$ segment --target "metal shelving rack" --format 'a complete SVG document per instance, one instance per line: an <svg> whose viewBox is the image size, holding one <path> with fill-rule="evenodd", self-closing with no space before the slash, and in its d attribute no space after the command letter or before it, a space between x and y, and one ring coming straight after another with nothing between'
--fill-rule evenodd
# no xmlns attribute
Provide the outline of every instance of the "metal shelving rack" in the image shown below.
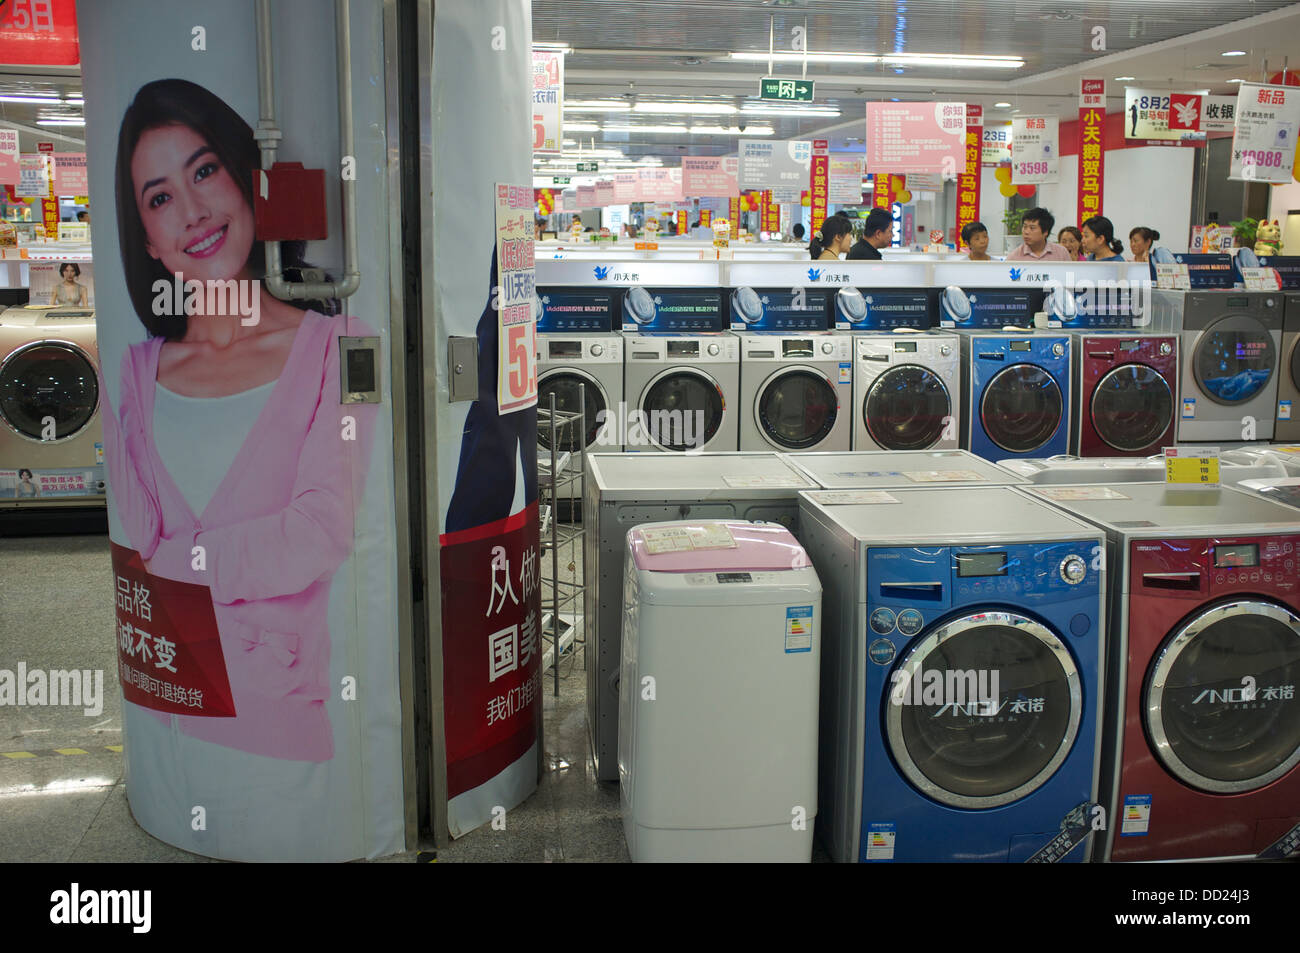
<svg viewBox="0 0 1300 953"><path fill-rule="evenodd" d="M550 468L539 467L539 486L545 486L544 498L549 501L549 518L543 514L541 571L543 585L550 583L549 615L544 607L542 626L544 671L548 653L553 674L553 693L559 696L560 660L566 646L573 652L582 642L582 615L584 608L583 575L575 570L586 526L580 522L570 522L562 526L558 518L560 499L572 499L580 511L585 495L585 448L587 428L586 419L585 386L580 384L578 395L579 410L575 412L557 410L555 393L549 394L549 407L538 409L538 433L549 435ZM561 551L569 556L567 569L576 578L562 579L559 572ZM561 467L562 443L573 448L567 465ZM548 549L550 557L548 578L546 556Z"/></svg>

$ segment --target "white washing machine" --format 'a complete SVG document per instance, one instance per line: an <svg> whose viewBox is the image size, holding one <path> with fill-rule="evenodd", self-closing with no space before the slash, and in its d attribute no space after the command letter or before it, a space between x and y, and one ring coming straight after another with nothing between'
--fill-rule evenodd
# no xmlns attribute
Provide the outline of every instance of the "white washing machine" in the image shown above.
<svg viewBox="0 0 1300 953"><path fill-rule="evenodd" d="M1032 484L1074 484L1079 483L1102 484L1165 482L1166 465L1163 453L1146 457L1094 457L1082 458L1066 455L1047 458L1009 459L998 461L998 465L1008 471L1019 475ZM1222 452L1220 459L1220 483L1226 485L1234 485L1246 480L1276 478L1287 474L1281 462L1259 455L1246 454L1230 450Z"/></svg>
<svg viewBox="0 0 1300 953"><path fill-rule="evenodd" d="M1279 478L1245 480L1238 484L1238 488L1252 492L1278 502L1300 509L1300 477L1291 476Z"/></svg>
<svg viewBox="0 0 1300 953"><path fill-rule="evenodd" d="M723 521L651 523L630 530L626 542L621 683L637 689L620 693L618 757L622 819L630 855L633 862L810 862L817 791L821 586L805 552L788 530L778 524Z"/></svg>
<svg viewBox="0 0 1300 953"><path fill-rule="evenodd" d="M104 505L105 489L97 365L95 314L92 310L11 307L0 314L0 506Z"/></svg>
<svg viewBox="0 0 1300 953"><path fill-rule="evenodd" d="M957 334L859 334L854 337L853 393L854 421L852 449L897 451L959 448L961 411L961 346Z"/></svg>
<svg viewBox="0 0 1300 953"><path fill-rule="evenodd" d="M740 376L739 337L728 332L696 334L624 334L624 390L630 410L623 443L626 451L721 451L738 449Z"/></svg>
<svg viewBox="0 0 1300 953"><path fill-rule="evenodd" d="M829 332L769 333L739 333L741 359L740 376L740 425L739 450L830 451L850 449L852 427L851 334Z"/></svg>
<svg viewBox="0 0 1300 953"><path fill-rule="evenodd" d="M820 453L793 455L788 458L803 474L823 488L830 490L874 490L914 486L996 486L1025 484L1027 480L964 449L921 451L857 451L846 453Z"/></svg>

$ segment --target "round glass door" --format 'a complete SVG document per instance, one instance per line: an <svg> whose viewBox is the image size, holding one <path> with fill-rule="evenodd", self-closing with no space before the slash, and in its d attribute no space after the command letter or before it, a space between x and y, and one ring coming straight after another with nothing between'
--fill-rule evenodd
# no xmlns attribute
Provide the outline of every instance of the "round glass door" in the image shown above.
<svg viewBox="0 0 1300 953"><path fill-rule="evenodd" d="M1097 433L1106 444L1120 451L1133 452L1151 449L1166 432L1173 420L1174 396L1168 382L1155 370L1145 365L1133 363L1114 368L1101 378L1093 393L1091 403L1091 419Z"/></svg>
<svg viewBox="0 0 1300 953"><path fill-rule="evenodd" d="M936 802L960 808L993 808L1023 798L1047 781L1067 756L1076 738L1083 706L1079 672L1064 642L1043 624L1013 612L983 612L959 617L918 638L899 662L884 703L887 741L894 759L913 786ZM925 687L940 678L939 697L930 696Z"/></svg>
<svg viewBox="0 0 1300 953"><path fill-rule="evenodd" d="M1193 360L1195 379L1200 389L1210 400L1223 405L1240 404L1256 396L1267 383L1277 363L1277 355L1272 334L1255 319L1246 315L1237 315L1220 320L1209 327L1198 339Z"/></svg>
<svg viewBox="0 0 1300 953"><path fill-rule="evenodd" d="M1048 442L1061 424L1064 407L1063 398L1059 386L1043 368L1030 364L1017 364L999 371L985 388L980 404L980 417L985 433L999 448L1014 453L1023 453L1035 450Z"/></svg>
<svg viewBox="0 0 1300 953"><path fill-rule="evenodd" d="M609 410L605 397L600 387L592 378L570 371L560 371L541 375L538 385L538 412L550 411L550 396L554 394L557 414L576 413L585 408L585 436L580 442L576 423L561 427L562 416L556 423L556 441L559 450L573 452L591 447L604 423L597 423L598 415ZM538 417L538 445L547 450L551 449L551 428L543 417ZM580 388L585 388L580 405Z"/></svg>
<svg viewBox="0 0 1300 953"><path fill-rule="evenodd" d="M766 382L757 397L755 411L759 426L766 439L782 449L805 450L814 447L831 432L838 414L838 399L833 387L825 377L809 369L798 368L782 371Z"/></svg>
<svg viewBox="0 0 1300 953"><path fill-rule="evenodd" d="M874 442L884 450L922 450L934 446L942 437L946 420L951 414L950 396L940 377L928 369L912 365L901 365L889 369L872 383L863 399L861 410L866 429Z"/></svg>
<svg viewBox="0 0 1300 953"><path fill-rule="evenodd" d="M673 370L655 379L647 389L641 405L643 425L650 440L662 449L674 451L701 449L715 436L723 421L724 405L721 393L716 383L701 373L687 370Z"/></svg>
<svg viewBox="0 0 1300 953"><path fill-rule="evenodd" d="M1296 334L1293 338L1291 344L1290 371L1293 385L1300 390L1300 334Z"/></svg>
<svg viewBox="0 0 1300 953"><path fill-rule="evenodd" d="M56 342L37 342L12 353L0 368L0 414L8 426L21 435L37 441L42 440L46 418L54 419L55 442L72 438L88 425L97 407L98 387L95 369L87 356L73 345Z"/></svg>
<svg viewBox="0 0 1300 953"><path fill-rule="evenodd" d="M1154 659L1143 691L1145 724L1156 757L1168 771L1188 785L1208 792L1230 794L1257 789L1279 778L1300 763L1300 703L1295 694L1300 677L1300 618L1280 604L1244 599L1207 608L1173 632Z"/></svg>

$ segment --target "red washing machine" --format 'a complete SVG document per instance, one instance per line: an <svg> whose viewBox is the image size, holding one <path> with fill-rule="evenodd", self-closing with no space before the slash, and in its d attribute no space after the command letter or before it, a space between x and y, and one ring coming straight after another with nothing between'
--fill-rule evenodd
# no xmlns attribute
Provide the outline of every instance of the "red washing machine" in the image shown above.
<svg viewBox="0 0 1300 953"><path fill-rule="evenodd" d="M1073 445L1079 456L1147 456L1175 443L1176 410L1178 379L1178 340L1176 335L1099 332L1081 332L1075 335L1076 372L1075 381L1075 421Z"/></svg>
<svg viewBox="0 0 1300 953"><path fill-rule="evenodd" d="M1107 566L1113 569L1100 797L1108 812L1107 832L1096 860L1133 861L1296 856L1300 851L1300 592L1300 516L1294 509L1235 489L1181 491L1150 483L1098 487L1036 487L1031 490L1108 531Z"/></svg>

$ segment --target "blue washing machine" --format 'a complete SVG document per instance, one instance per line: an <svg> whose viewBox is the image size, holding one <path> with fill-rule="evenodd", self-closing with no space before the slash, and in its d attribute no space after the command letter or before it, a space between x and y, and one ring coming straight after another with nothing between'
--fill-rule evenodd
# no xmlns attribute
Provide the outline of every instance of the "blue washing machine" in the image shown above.
<svg viewBox="0 0 1300 953"><path fill-rule="evenodd" d="M1098 558L1104 540L1096 529L1012 487L912 488L873 493L871 502L845 502L847 494L801 493L800 534L824 585L821 765L818 826L828 850L836 861L973 862L1079 862L1088 858L1097 805L1105 583Z"/></svg>
<svg viewBox="0 0 1300 953"><path fill-rule="evenodd" d="M990 461L1068 453L1071 405L1071 339L1068 334L1021 332L969 332L961 335L963 391L967 398L967 410L962 419L962 446Z"/></svg>

